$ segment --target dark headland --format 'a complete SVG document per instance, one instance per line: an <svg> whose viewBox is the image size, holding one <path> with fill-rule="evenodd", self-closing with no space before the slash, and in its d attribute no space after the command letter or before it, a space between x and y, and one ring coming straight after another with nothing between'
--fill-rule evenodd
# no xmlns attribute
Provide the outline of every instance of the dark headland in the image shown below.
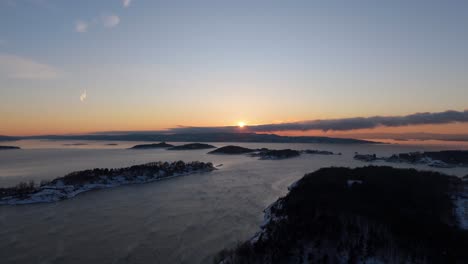
<svg viewBox="0 0 468 264"><path fill-rule="evenodd" d="M265 210L265 220L259 232L250 240L240 244L236 248L222 251L215 259L216 264L259 263L265 264L282 263L468 263L468 240L466 206L468 199L465 183L459 178L435 172L419 171L412 169L397 169L389 167L367 167L354 169L334 167L321 169L313 173L307 174L300 180L291 186L289 194L279 199Z"/></svg>

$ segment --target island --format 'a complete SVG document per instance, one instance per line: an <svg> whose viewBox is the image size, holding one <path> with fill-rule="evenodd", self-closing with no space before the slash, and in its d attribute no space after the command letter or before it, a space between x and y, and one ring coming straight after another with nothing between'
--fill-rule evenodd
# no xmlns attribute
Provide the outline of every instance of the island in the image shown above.
<svg viewBox="0 0 468 264"><path fill-rule="evenodd" d="M166 148L164 149L170 148L175 146L170 144L169 144L165 142L159 142L161 143L148 144L144 144L136 145L130 148L131 149L141 150L142 149L155 149Z"/></svg>
<svg viewBox="0 0 468 264"><path fill-rule="evenodd" d="M191 144L186 144L172 147L167 150L194 150L207 149L216 148L215 146L207 144L199 143L189 143Z"/></svg>
<svg viewBox="0 0 468 264"><path fill-rule="evenodd" d="M232 249L225 249L215 257L214 262L218 264L257 263L271 264L276 263L428 263L464 263L468 263L468 252L465 248L468 244L468 198L467 183L461 179L436 172L386 167L370 166L356 169L344 168L323 168L307 175L289 187L289 193L265 209L265 219L260 230L249 240L240 244Z"/></svg>
<svg viewBox="0 0 468 264"><path fill-rule="evenodd" d="M0 150L16 150L20 149L20 147L14 146L0 146Z"/></svg>
<svg viewBox="0 0 468 264"><path fill-rule="evenodd" d="M424 164L429 166L442 168L461 167L468 167L468 151L460 150L449 150L445 151L417 152L395 154L389 157L379 157L375 154L361 154L355 153L354 159L363 161L368 162L379 161L404 163L417 164Z"/></svg>
<svg viewBox="0 0 468 264"><path fill-rule="evenodd" d="M301 152L299 151L290 149L274 150L264 148L256 152L251 154L251 156L255 157L259 157L259 159L264 160L275 160L286 159L300 156Z"/></svg>
<svg viewBox="0 0 468 264"><path fill-rule="evenodd" d="M85 146L89 144L86 143L65 143L67 144L63 144L63 146Z"/></svg>
<svg viewBox="0 0 468 264"><path fill-rule="evenodd" d="M231 145L227 146L226 146L218 148L217 149L210 152L207 154L224 154L235 155L251 153L257 151L256 149L251 149L243 147Z"/></svg>
<svg viewBox="0 0 468 264"><path fill-rule="evenodd" d="M308 149L303 151L302 152L306 154L324 155L341 155L341 153L334 154L336 153L330 151L316 150L312 150Z"/></svg>
<svg viewBox="0 0 468 264"><path fill-rule="evenodd" d="M155 162L123 168L113 169L96 169L74 172L63 177L57 178L49 182L43 182L38 186L33 182L28 183L22 182L15 187L5 188L0 188L0 205L12 205L53 202L71 198L81 193L97 189L110 188L122 185L147 183L169 178L179 176L202 172L208 172L215 169L212 163L199 162L197 161L186 163L182 161L172 162Z"/></svg>
<svg viewBox="0 0 468 264"><path fill-rule="evenodd" d="M291 158L299 156L302 154L331 155L335 155L333 152L320 150L309 150L311 149L303 150L295 150L289 149L275 150L266 148L254 149L231 145L221 147L208 153L209 154L220 154L237 155L248 154L252 157L258 157L262 160L275 160ZM341 155L341 153L337 153L336 155Z"/></svg>

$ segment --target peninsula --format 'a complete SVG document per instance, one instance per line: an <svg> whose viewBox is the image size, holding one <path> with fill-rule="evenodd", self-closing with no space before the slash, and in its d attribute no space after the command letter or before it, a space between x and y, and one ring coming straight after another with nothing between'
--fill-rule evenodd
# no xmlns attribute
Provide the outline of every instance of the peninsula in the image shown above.
<svg viewBox="0 0 468 264"><path fill-rule="evenodd" d="M123 168L113 169L96 169L74 172L63 177L57 178L49 182L43 182L37 187L34 182L26 183L23 182L14 187L6 188L0 188L0 205L12 205L54 202L71 198L81 193L97 189L110 188L122 185L147 183L177 176L181 176L201 172L207 172L215 169L212 163L196 162L198 161L186 163L182 161L172 162L155 162Z"/></svg>

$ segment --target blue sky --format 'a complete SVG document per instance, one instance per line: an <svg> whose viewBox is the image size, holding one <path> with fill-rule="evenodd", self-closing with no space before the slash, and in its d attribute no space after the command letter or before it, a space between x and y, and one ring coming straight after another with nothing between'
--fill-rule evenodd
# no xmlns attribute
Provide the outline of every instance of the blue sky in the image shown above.
<svg viewBox="0 0 468 264"><path fill-rule="evenodd" d="M44 124L53 132L63 132L126 129L158 129L180 125L229 125L241 119L256 124L328 118L380 115L400 115L423 111L465 110L468 99L467 87L468 51L468 5L466 1L185 1L147 1L143 0L119 1L1 0L0 7L0 114L5 127L0 129L0 134L45 133L47 129L37 130L38 124ZM87 97L80 100L86 90Z"/></svg>

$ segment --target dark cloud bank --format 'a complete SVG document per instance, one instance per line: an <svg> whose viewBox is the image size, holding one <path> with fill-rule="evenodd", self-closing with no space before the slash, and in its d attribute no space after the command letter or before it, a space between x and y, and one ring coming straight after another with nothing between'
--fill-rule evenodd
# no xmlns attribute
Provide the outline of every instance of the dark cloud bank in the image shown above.
<svg viewBox="0 0 468 264"><path fill-rule="evenodd" d="M320 120L313 120L297 122L287 123L246 126L241 130L247 132L263 132L286 131L294 130L301 131L313 130L332 131L346 131L360 129L370 129L382 126L389 127L397 127L414 125L437 124L445 124L459 122L468 122L468 110L462 111L450 111L431 113L419 113L403 116L384 116L362 117L334 119ZM180 127L169 129L168 132L177 133L201 133L224 132L241 132L240 128L236 126L227 126L223 127Z"/></svg>

